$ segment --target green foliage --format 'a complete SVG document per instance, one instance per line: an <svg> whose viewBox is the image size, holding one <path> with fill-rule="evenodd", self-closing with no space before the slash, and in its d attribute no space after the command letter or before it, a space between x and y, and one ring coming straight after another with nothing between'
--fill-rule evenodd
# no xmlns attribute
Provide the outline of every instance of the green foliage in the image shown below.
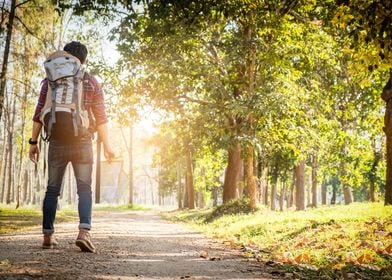
<svg viewBox="0 0 392 280"><path fill-rule="evenodd" d="M383 143L382 118L382 105L379 95L385 80L386 72L390 67L391 29L388 24L390 4L383 1L249 1L241 0L219 1L104 1L82 2L62 1L58 7L62 10L73 7L75 14L113 16L120 21L111 36L122 56L118 67L112 68L95 63L96 68L107 78L112 96L113 112L124 125L136 118L141 107L148 107L164 113L165 124L154 142L159 147L155 162L160 168L160 182L166 191L174 191L176 182L176 168L186 150L192 150L195 161L196 188L207 197L211 189L218 186L217 175L223 171L225 150L232 144L238 142L244 147L250 145L254 147L263 164L272 171L271 179L287 182L292 168L301 160L317 155L320 181L338 176L340 186L355 188L356 198L363 200L370 181L375 179L378 191L383 190L385 170L384 161L376 161L376 154L382 154L385 149L384 145L372 143Z"/></svg>

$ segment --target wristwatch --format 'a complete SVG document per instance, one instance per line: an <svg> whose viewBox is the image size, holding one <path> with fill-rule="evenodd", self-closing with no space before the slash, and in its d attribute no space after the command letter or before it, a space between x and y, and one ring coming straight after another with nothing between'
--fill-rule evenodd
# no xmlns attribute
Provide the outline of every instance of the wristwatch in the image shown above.
<svg viewBox="0 0 392 280"><path fill-rule="evenodd" d="M31 137L28 142L30 145L37 145L38 141L37 140L33 141Z"/></svg>

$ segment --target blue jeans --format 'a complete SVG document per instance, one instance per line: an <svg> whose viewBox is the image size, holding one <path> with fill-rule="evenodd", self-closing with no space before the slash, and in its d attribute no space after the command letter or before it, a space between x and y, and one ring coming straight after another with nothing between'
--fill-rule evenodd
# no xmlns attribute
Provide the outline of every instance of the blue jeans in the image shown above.
<svg viewBox="0 0 392 280"><path fill-rule="evenodd" d="M79 229L91 229L92 193L91 189L92 177L92 172L93 158L92 143L91 139L80 139L72 143L63 143L53 140L50 141L48 155L48 183L43 204L43 234L50 234L54 232L54 224L56 213L58 200L66 167L69 162L72 164L77 184L77 192L79 197L78 208L80 222Z"/></svg>

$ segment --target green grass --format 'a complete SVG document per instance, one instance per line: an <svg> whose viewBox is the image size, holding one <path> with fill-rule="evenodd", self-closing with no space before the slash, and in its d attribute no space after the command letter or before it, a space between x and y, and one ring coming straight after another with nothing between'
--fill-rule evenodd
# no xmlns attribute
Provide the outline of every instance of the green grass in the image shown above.
<svg viewBox="0 0 392 280"><path fill-rule="evenodd" d="M42 224L42 212L39 208L35 207L24 207L16 209L14 206L8 206L0 205L0 234L12 233L27 230L32 227ZM77 219L77 214L76 210L66 208L61 210L57 211L56 218L56 222L60 222L71 221Z"/></svg>
<svg viewBox="0 0 392 280"><path fill-rule="evenodd" d="M98 211L117 211L115 210L122 211L127 211L131 210L136 211L147 211L151 209L141 205L135 204L116 205L112 204L95 204L93 208Z"/></svg>
<svg viewBox="0 0 392 280"><path fill-rule="evenodd" d="M381 270L385 277L392 277L391 263L392 255L392 207L385 207L379 203L354 203L347 206L322 207L305 211L291 211L283 212L271 211L264 208L253 213L231 214L235 211L225 210L223 215L215 215L223 212L215 210L203 210L181 211L168 213L164 216L171 220L189 223L210 236L224 239L228 244L245 248L248 255L252 255L261 261L271 261L285 265L304 265L314 270L330 271L348 269L352 265L365 270ZM243 209L242 204L238 204Z"/></svg>
<svg viewBox="0 0 392 280"><path fill-rule="evenodd" d="M15 209L15 205L0 205L0 234L5 234L23 231L42 224L42 211L39 207L27 206ZM94 205L93 210L93 215L99 215L107 211L113 211L150 210L140 205L122 205L100 204L98 205ZM77 206L73 205L64 207L56 212L56 223L71 221L78 221Z"/></svg>

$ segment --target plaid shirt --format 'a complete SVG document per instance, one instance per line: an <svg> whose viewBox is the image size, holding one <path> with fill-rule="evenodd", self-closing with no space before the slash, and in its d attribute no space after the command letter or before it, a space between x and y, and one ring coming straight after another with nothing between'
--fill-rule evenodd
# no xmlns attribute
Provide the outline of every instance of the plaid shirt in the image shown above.
<svg viewBox="0 0 392 280"><path fill-rule="evenodd" d="M86 109L91 111L95 119L97 126L109 122L106 115L104 101L102 88L94 76L86 73L85 78L83 85L84 95L84 104ZM39 97L34 116L32 121L41 123L40 118L41 111L44 106L46 100L48 89L48 79L43 80Z"/></svg>

